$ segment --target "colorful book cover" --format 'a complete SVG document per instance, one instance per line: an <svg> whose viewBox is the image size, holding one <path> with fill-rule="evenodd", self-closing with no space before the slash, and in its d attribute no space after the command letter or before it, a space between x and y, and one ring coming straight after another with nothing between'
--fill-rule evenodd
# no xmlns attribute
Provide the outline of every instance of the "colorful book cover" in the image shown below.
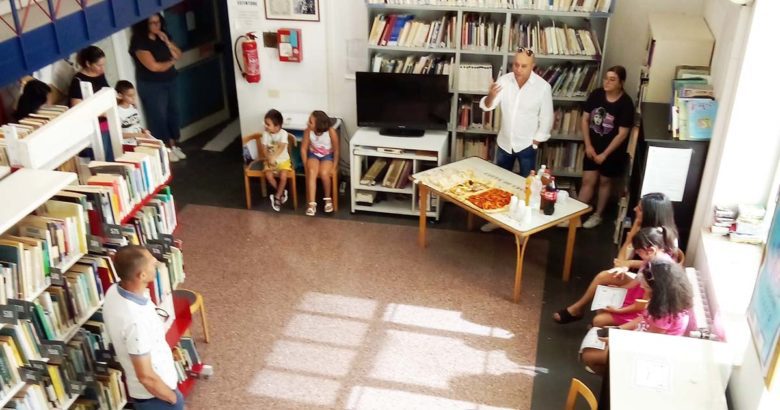
<svg viewBox="0 0 780 410"><path fill-rule="evenodd" d="M716 117L718 104L717 101L708 99L694 99L685 102L688 119L687 124L688 133L682 137L693 140L707 140L711 138Z"/></svg>

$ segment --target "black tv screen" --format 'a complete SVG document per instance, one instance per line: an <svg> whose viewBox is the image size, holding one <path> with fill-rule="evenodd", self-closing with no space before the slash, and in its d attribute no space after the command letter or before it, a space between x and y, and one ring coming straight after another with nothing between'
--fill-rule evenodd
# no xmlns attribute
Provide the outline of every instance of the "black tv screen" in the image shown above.
<svg viewBox="0 0 780 410"><path fill-rule="evenodd" d="M356 72L356 83L357 121L360 127L379 127L382 133L402 133L406 130L446 130L450 115L451 97L447 75L430 75L391 73Z"/></svg>

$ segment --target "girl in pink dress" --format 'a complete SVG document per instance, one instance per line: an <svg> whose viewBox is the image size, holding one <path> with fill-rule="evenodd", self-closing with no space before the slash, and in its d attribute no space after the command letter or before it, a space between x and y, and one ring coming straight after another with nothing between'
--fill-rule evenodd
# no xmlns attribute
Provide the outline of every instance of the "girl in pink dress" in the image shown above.
<svg viewBox="0 0 780 410"><path fill-rule="evenodd" d="M665 258L655 258L647 263L639 275L640 286L651 296L646 312L631 321L619 326L619 329L643 331L672 335L683 335L686 331L689 319L689 313L693 303L693 290L682 266ZM586 365L586 369L602 375L606 370L608 361L608 337L601 339L606 342L606 346L602 349L587 347L581 349L581 360Z"/></svg>

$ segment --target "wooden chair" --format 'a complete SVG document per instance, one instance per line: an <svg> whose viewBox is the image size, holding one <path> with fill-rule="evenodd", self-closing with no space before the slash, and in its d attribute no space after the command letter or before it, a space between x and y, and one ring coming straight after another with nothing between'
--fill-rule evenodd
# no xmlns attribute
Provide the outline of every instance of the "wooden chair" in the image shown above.
<svg viewBox="0 0 780 410"><path fill-rule="evenodd" d="M574 410L577 398L580 394L584 398L589 405L591 410L597 410L598 404L593 392L584 384L576 378L572 378L565 407L565 410Z"/></svg>
<svg viewBox="0 0 780 410"><path fill-rule="evenodd" d="M190 307L190 311L193 317L194 317L197 312L200 312L202 326L206 343L209 343L209 336L205 308L202 295L199 293L191 290L183 289L178 289L173 291L173 295L176 297L188 300Z"/></svg>
<svg viewBox="0 0 780 410"><path fill-rule="evenodd" d="M263 158L259 158L244 167L244 177L247 209L251 209L251 197L250 178L255 177L260 178L261 193L263 197L267 197L267 182L265 178ZM288 190L292 195L294 209L297 209L298 202L297 197L296 175L294 170L288 171ZM242 144L245 145L251 141L255 140L259 150L262 134L256 133L251 135L242 137ZM293 135L288 132L288 144L287 149L290 154L297 145L297 141Z"/></svg>

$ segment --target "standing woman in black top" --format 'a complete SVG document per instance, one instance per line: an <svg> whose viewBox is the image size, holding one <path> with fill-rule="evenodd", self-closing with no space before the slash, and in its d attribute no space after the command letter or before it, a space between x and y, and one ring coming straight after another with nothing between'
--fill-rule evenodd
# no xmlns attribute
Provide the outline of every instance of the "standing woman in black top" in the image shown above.
<svg viewBox="0 0 780 410"><path fill-rule="evenodd" d="M626 77L626 69L621 66L613 66L607 70L603 78L603 87L592 91L584 105L581 127L585 146L584 170L579 200L586 203L590 202L598 184L598 198L595 212L583 224L583 228L593 228L602 222L602 214L610 197L614 180L622 176L626 166L627 137L630 129L633 124L634 108L632 100L624 91L623 87Z"/></svg>
<svg viewBox="0 0 780 410"><path fill-rule="evenodd" d="M130 53L136 65L137 89L142 103L148 127L154 137L161 139L170 147L169 156L172 161L186 158L185 154L175 143L180 138L179 117L179 108L176 92L175 81L178 74L174 64L182 55L181 51L171 40L165 29L165 21L161 14L157 13L133 26L133 35L130 46Z"/></svg>
<svg viewBox="0 0 780 410"><path fill-rule="evenodd" d="M104 51L97 46L91 45L82 49L77 53L76 60L80 67L80 71L74 75L69 88L68 97L69 104L71 107L81 102L83 99L80 86L80 82L87 82L91 83L93 92L96 93L105 87L110 87L105 76L105 68L106 60Z"/></svg>

